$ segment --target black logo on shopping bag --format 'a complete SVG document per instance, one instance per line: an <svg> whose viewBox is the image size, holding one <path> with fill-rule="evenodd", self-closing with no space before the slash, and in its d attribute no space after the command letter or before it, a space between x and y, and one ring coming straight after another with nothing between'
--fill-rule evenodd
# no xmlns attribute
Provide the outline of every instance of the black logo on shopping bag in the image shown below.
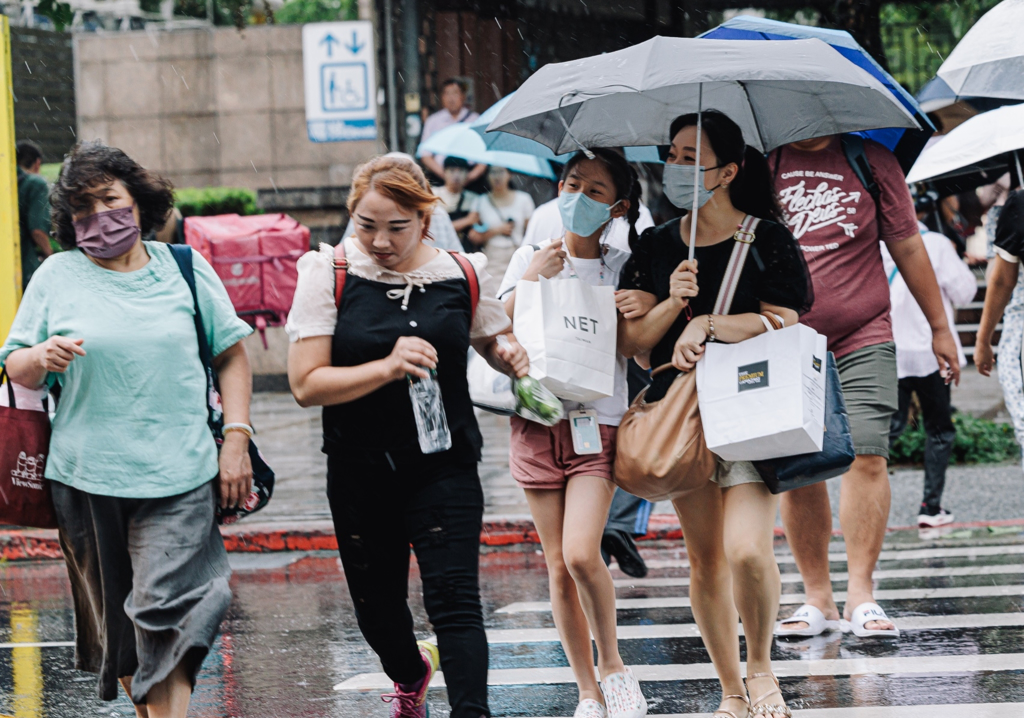
<svg viewBox="0 0 1024 718"><path fill-rule="evenodd" d="M813 368L817 373L821 372L822 365L822 361L820 358L812 356L812 364Z"/></svg>
<svg viewBox="0 0 1024 718"><path fill-rule="evenodd" d="M768 361L766 360L746 365L738 368L738 391L745 391L767 387L769 384L768 369Z"/></svg>

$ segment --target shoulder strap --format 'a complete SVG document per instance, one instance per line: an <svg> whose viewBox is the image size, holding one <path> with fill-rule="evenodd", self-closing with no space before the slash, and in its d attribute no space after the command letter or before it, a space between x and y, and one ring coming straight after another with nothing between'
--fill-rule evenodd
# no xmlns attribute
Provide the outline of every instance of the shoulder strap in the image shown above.
<svg viewBox="0 0 1024 718"><path fill-rule="evenodd" d="M871 167L866 154L863 138L859 135L853 134L844 134L840 136L840 141L845 157L862 185L877 204L881 195L881 190L875 181Z"/></svg>
<svg viewBox="0 0 1024 718"><path fill-rule="evenodd" d="M748 214L732 238L735 240L733 248L714 307L713 314L724 315L729 313L740 277L746 262L747 256L755 239L756 229L760 220Z"/></svg>
<svg viewBox="0 0 1024 718"><path fill-rule="evenodd" d="M192 295L194 306L194 318L200 357L202 363L207 372L212 372L212 353L203 323L198 300L193 261L193 250L191 245L167 245Z"/></svg>
<svg viewBox="0 0 1024 718"><path fill-rule="evenodd" d="M344 245L345 240L344 237L334 249L334 258L332 264L335 271L335 300L336 308L340 309L342 295L346 280L348 265Z"/></svg>
<svg viewBox="0 0 1024 718"><path fill-rule="evenodd" d="M474 267L469 259L463 255L455 251L450 251L450 254L464 274L469 285L470 296L471 300L471 322L475 317L480 295L480 289L479 280Z"/></svg>

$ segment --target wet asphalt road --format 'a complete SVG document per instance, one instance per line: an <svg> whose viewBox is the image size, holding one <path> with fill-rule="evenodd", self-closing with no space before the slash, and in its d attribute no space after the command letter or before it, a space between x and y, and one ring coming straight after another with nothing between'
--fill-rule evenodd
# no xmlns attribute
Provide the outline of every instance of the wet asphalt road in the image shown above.
<svg viewBox="0 0 1024 718"><path fill-rule="evenodd" d="M969 537L921 541L917 533L891 535L878 572L879 599L905 631L898 642L866 642L847 635L776 644L776 667L790 706L809 718L1004 718L1024 716L1024 533L995 534L978 530ZM215 648L203 667L190 715L199 717L386 716L379 663L361 639L336 556L325 554L234 555L233 604ZM0 714L29 718L134 715L126 698L107 704L96 699L94 677L73 670L73 617L63 563L10 563L0 567ZM482 554L484 608L491 645L491 703L495 716L571 716L577 699L551 620L543 556L533 549ZM719 691L688 606L688 568L682 547L644 549L652 568L648 579L636 582L616 572L622 654L644 683L652 714L707 714L717 706ZM802 588L785 544L777 546L783 578L783 616L796 609ZM414 571L410 593L419 631L429 635ZM842 543L833 547L835 588L845 590ZM430 692L431 716L448 716L444 688Z"/></svg>

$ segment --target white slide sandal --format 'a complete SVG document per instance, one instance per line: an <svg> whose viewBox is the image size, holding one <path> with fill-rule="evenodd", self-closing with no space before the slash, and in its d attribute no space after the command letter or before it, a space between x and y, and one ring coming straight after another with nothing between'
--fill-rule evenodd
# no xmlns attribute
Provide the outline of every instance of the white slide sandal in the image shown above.
<svg viewBox="0 0 1024 718"><path fill-rule="evenodd" d="M851 621L843 621L843 633L852 631L858 638L897 638L901 635L899 629L895 627L895 623L889 618L881 607L874 603L868 602L858 606L853 612ZM886 621L892 623L894 628L889 630L871 629L864 628L867 623L872 621Z"/></svg>
<svg viewBox="0 0 1024 718"><path fill-rule="evenodd" d="M798 637L815 637L827 631L841 631L841 622L837 620L828 620L820 609L810 604L804 604L790 617L779 622L776 626L775 635L781 637L793 636ZM785 623L803 622L808 625L804 628L786 628Z"/></svg>

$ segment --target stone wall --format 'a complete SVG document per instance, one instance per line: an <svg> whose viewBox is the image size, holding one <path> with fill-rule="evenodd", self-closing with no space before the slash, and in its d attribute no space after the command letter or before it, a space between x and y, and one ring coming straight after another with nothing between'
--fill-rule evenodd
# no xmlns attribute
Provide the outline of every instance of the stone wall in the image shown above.
<svg viewBox="0 0 1024 718"><path fill-rule="evenodd" d="M301 39L301 25L253 27L240 32L231 28L76 35L74 40L79 138L101 139L126 151L146 167L158 171L179 186L237 186L258 189L347 185L357 164L381 150L377 142L312 143L308 140L305 123Z"/></svg>

